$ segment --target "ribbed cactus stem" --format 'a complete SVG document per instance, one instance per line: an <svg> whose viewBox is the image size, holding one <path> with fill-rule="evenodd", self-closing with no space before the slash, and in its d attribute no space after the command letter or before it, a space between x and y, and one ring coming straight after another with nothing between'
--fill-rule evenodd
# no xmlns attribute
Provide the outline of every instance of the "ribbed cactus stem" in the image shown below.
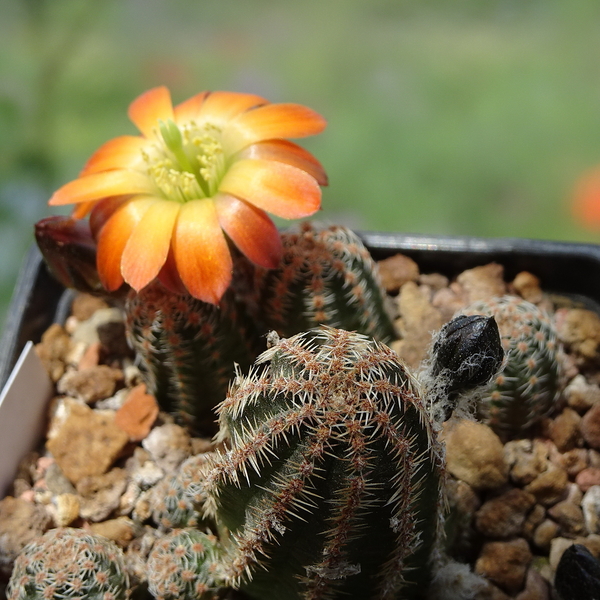
<svg viewBox="0 0 600 600"><path fill-rule="evenodd" d="M148 558L148 576L149 590L156 600L212 600L216 597L215 592L218 586L213 575L217 572L218 550L217 541L215 537L190 528L174 530L156 542Z"/></svg>
<svg viewBox="0 0 600 600"><path fill-rule="evenodd" d="M204 483L208 514L225 525L231 533L223 542L222 576L227 585L240 587L256 600L383 599L414 598L429 579L430 558L439 530L442 495L440 486L441 454L416 383L392 350L358 334L325 327L280 340L260 357L252 374L236 379L226 401L218 408L222 433L230 449L211 458Z"/></svg>
<svg viewBox="0 0 600 600"><path fill-rule="evenodd" d="M125 569L123 553L111 540L73 528L58 528L50 531L26 545L21 554L17 557L7 591L7 599L12 600L78 599L85 598L107 600L123 600L129 597L129 579Z"/></svg>
<svg viewBox="0 0 600 600"><path fill-rule="evenodd" d="M179 422L194 433L213 433L215 417L212 408L225 397L229 381L233 377L235 363L243 369L249 368L259 351L260 339L243 307L236 301L232 289L226 293L219 306L205 303L188 295L173 294L156 281L138 293L129 293L126 307L128 334L141 362L149 390L155 395L162 409L173 413Z"/></svg>
<svg viewBox="0 0 600 600"><path fill-rule="evenodd" d="M299 231L286 232L282 234L284 252L281 265L278 269L263 272L263 281L258 285L262 290L262 301L268 326L283 336L290 336L323 324L361 333L383 342L390 341L396 335L386 302L387 298L379 279L377 267L366 248L358 236L346 228L337 226L319 228L305 222Z"/></svg>

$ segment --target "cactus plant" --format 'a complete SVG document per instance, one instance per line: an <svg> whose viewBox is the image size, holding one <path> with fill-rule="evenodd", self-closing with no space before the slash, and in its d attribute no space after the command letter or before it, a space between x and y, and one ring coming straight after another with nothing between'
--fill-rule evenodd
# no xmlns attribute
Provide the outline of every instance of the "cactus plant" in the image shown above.
<svg viewBox="0 0 600 600"><path fill-rule="evenodd" d="M68 528L52 529L27 545L16 559L12 575L7 590L7 600L43 600L77 598L87 598L91 600L120 600L129 597L129 583L122 552L114 543L105 538L87 533L80 529Z"/></svg>
<svg viewBox="0 0 600 600"><path fill-rule="evenodd" d="M502 342L506 355L504 368L479 403L479 410L482 420L491 426L501 438L505 440L523 433L542 419L552 408L559 394L561 377L558 356L559 349L556 332L550 318L533 304L515 296L505 296L487 301L481 301L473 304L465 310L465 314L481 314L494 316L498 324Z"/></svg>
<svg viewBox="0 0 600 600"><path fill-rule="evenodd" d="M236 299L232 288L225 294L219 307L200 301L189 295L172 293L156 281L138 293L130 292L126 304L128 336L141 361L148 388L156 397L162 409L173 413L179 422L194 433L214 433L214 406L224 398L236 363L242 368L248 368L259 352L260 339L243 307Z"/></svg>
<svg viewBox="0 0 600 600"><path fill-rule="evenodd" d="M240 588L257 600L276 600L341 598L382 599L417 597L430 576L430 559L440 529L442 457L417 384L392 350L361 335L324 326L277 342L258 359L256 367L248 376L237 376L226 400L218 407L222 438L227 440L229 449L210 458L203 485L208 515L227 527L230 535L222 540L223 551L219 566L223 583Z"/></svg>
<svg viewBox="0 0 600 600"><path fill-rule="evenodd" d="M165 477L154 489L154 496L153 519L161 527L167 529L198 527L203 521L202 516L197 508L204 500L198 487L201 482L201 474L209 456L206 452L190 457L184 461L176 472L170 476Z"/></svg>
<svg viewBox="0 0 600 600"><path fill-rule="evenodd" d="M299 231L292 230L283 234L282 239L284 251L281 265L278 269L262 272L262 280L257 286L261 292L267 326L286 337L308 330L322 324L356 331L387 343L395 336L393 324L386 304L387 296L380 283L377 268L368 251L358 236L344 227L335 226L320 228L309 223L303 223Z"/></svg>
<svg viewBox="0 0 600 600"><path fill-rule="evenodd" d="M149 556L147 565L149 590L156 600L175 600L183 598L190 600L210 600L216 597L215 593L218 587L214 578L214 574L217 570L218 552L216 537L191 528L175 530L156 542Z"/></svg>

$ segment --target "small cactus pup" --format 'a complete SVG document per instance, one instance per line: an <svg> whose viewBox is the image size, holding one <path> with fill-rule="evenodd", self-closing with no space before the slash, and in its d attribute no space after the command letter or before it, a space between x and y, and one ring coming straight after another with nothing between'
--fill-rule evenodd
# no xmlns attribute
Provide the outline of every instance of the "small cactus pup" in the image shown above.
<svg viewBox="0 0 600 600"><path fill-rule="evenodd" d="M434 433L417 383L391 349L360 334L323 326L274 343L257 361L249 376L237 376L226 399L218 408L222 436L229 449L210 458L204 482L207 513L230 532L222 538L223 553L220 563L223 581L257 600L408 599L421 597L428 583L441 526L443 462L441 448Z"/></svg>
<svg viewBox="0 0 600 600"><path fill-rule="evenodd" d="M437 424L447 420L460 402L460 410L468 413L474 397L477 397L483 386L489 383L501 367L504 357L498 326L493 316L473 315L459 315L444 325L434 339L427 365L422 374L422 379L426 387L432 410L432 418Z"/></svg>
<svg viewBox="0 0 600 600"><path fill-rule="evenodd" d="M155 395L161 408L175 415L177 422L195 434L213 434L215 430L214 407L225 398L229 382L233 375L236 362L242 369L248 369L259 353L260 339L250 319L231 288L226 292L218 306L201 301L188 294L179 294L169 291L157 280L138 292L130 291L126 305L128 338L138 355L149 391Z"/></svg>
<svg viewBox="0 0 600 600"><path fill-rule="evenodd" d="M479 402L478 411L482 419L505 441L523 434L542 419L552 408L560 392L561 372L559 360L559 346L555 329L549 317L535 305L516 296L505 296L475 303L463 311L466 315L480 314L493 316L498 324L504 350L506 354L504 367Z"/></svg>
<svg viewBox="0 0 600 600"><path fill-rule="evenodd" d="M380 282L377 267L363 243L355 233L341 226L318 227L310 223L303 223L299 229L282 233L283 258L279 269L262 272L263 280L257 287L262 290L262 302L268 327L287 337L315 327L321 324L358 332L383 342L390 342L395 336L393 322L386 305L387 296Z"/></svg>
<svg viewBox="0 0 600 600"><path fill-rule="evenodd" d="M68 528L58 528L49 531L26 546L16 560L7 590L7 600L48 600L59 599L122 600L128 598L130 593L128 576L125 569L123 553L113 542L101 536L93 535L80 529Z"/></svg>
<svg viewBox="0 0 600 600"><path fill-rule="evenodd" d="M147 566L148 574L148 589L156 600L211 600L217 597L216 593L219 587L214 575L217 571L219 548L215 537L192 528L174 530L156 542L148 558Z"/></svg>

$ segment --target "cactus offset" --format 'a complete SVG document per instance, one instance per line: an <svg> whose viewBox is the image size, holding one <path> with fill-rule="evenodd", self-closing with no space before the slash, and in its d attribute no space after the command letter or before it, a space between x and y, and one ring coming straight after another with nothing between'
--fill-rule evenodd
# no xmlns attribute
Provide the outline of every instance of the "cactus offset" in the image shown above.
<svg viewBox="0 0 600 600"><path fill-rule="evenodd" d="M321 229L305 222L298 232L287 232L282 235L284 253L281 265L278 269L262 273L263 280L256 286L262 290L262 302L268 327L275 330L282 336L290 336L323 324L365 334L379 341L388 342L395 336L393 324L386 306L386 294L380 283L377 268L368 251L357 235L345 228L337 226Z"/></svg>
<svg viewBox="0 0 600 600"><path fill-rule="evenodd" d="M205 522L198 508L204 503L205 497L202 492L202 480L204 469L211 453L201 453L190 457L183 462L175 473L166 477L155 487L153 507L153 519L161 528L168 529L196 527Z"/></svg>
<svg viewBox="0 0 600 600"><path fill-rule="evenodd" d="M218 407L222 436L228 439L229 450L210 459L204 486L207 512L231 531L224 541L220 567L225 584L241 588L256 600L328 599L332 598L389 599L417 597L428 580L441 517L441 454L416 383L393 351L359 334L323 327L278 342L258 359L256 368L248 377L237 377L226 401Z"/></svg>
<svg viewBox="0 0 600 600"><path fill-rule="evenodd" d="M149 556L147 564L149 591L158 600L175 600L183 598L190 600L210 600L216 597L215 592L218 586L214 578L214 574L217 570L218 550L216 538L193 528L175 530L156 542Z"/></svg>
<svg viewBox="0 0 600 600"><path fill-rule="evenodd" d="M149 390L155 395L162 409L173 413L179 422L193 432L214 433L214 416L212 409L225 397L229 381L233 377L235 362L243 369L249 367L259 352L259 338L243 308L235 299L233 290L228 290L218 307L198 300L188 295L181 295L170 292L156 281L138 293L130 293L127 303L127 317L128 335L141 361Z"/></svg>
<svg viewBox="0 0 600 600"><path fill-rule="evenodd" d="M87 533L80 529L62 528L51 530L26 546L16 560L7 591L7 600L46 600L54 598L86 598L102 600L120 600L129 597L129 584L122 551L111 541L105 538Z"/></svg>
<svg viewBox="0 0 600 600"><path fill-rule="evenodd" d="M465 310L465 314L481 314L494 316L498 324L503 345L506 355L504 369L497 377L479 403L479 411L483 421L491 426L501 438L505 440L523 433L537 423L551 410L560 391L560 365L557 357L559 350L556 332L548 316L534 305L517 297L505 296L487 301L476 302Z"/></svg>

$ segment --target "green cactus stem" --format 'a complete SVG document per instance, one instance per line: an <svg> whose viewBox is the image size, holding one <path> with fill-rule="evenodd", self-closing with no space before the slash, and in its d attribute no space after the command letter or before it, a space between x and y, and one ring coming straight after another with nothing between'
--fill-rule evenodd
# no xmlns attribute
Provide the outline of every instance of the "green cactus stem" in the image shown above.
<svg viewBox="0 0 600 600"><path fill-rule="evenodd" d="M497 321L505 354L504 368L497 376L479 403L479 415L504 440L523 435L552 409L560 392L561 372L558 358L559 346L555 329L549 317L536 306L518 297L504 296L487 301L478 302L465 309L465 314L480 314L493 316Z"/></svg>
<svg viewBox="0 0 600 600"><path fill-rule="evenodd" d="M215 593L219 586L215 581L214 574L217 570L218 552L217 541L215 537L191 528L187 528L173 531L156 542L149 556L147 564L148 576L148 589L156 600L211 600L217 597Z"/></svg>
<svg viewBox="0 0 600 600"><path fill-rule="evenodd" d="M234 365L238 364L242 369L248 369L259 352L260 339L242 305L236 301L234 293L231 289L227 291L218 307L191 297L170 292L157 281L138 292L129 293L126 306L128 336L139 357L148 388L156 397L161 409L174 414L178 422L194 433L212 434L215 428L213 408L225 397L229 381L234 375Z"/></svg>
<svg viewBox="0 0 600 600"><path fill-rule="evenodd" d="M335 226L320 228L305 222L299 231L282 233L283 255L281 266L275 270L262 272L263 280L257 285L262 291L262 302L268 327L287 337L315 327L321 324L358 332L386 343L395 337L394 326L386 305L387 297L380 282L376 265L359 237L351 231L343 227Z"/></svg>
<svg viewBox="0 0 600 600"><path fill-rule="evenodd" d="M258 359L254 370L247 376L237 376L225 402L218 407L222 436L230 449L209 459L204 486L207 514L227 527L230 535L224 538L220 577L228 585L241 589L256 600L405 599L420 597L430 577L430 557L437 545L443 501L440 480L443 471L441 453L416 382L391 349L356 333L323 327L278 341Z"/></svg>
<svg viewBox="0 0 600 600"><path fill-rule="evenodd" d="M129 597L129 582L124 563L123 553L111 540L72 528L60 528L51 530L27 545L16 559L12 575L7 590L7 600L32 600L75 599L86 598L96 600L123 600Z"/></svg>

